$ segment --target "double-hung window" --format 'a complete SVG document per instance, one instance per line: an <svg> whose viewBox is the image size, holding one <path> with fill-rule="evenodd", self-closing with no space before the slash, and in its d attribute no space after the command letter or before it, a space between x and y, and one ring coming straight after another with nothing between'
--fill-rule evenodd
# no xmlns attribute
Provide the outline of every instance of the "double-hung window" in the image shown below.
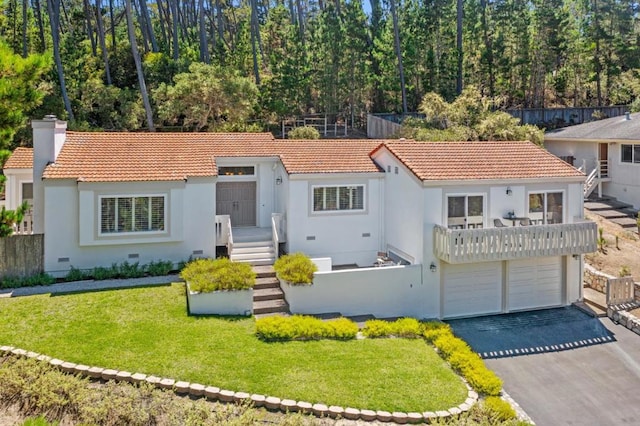
<svg viewBox="0 0 640 426"><path fill-rule="evenodd" d="M365 209L364 204L364 185L351 185L347 186L313 186L313 212L334 211L362 211Z"/></svg>
<svg viewBox="0 0 640 426"><path fill-rule="evenodd" d="M165 230L165 212L166 196L122 196L114 197L106 196L100 198L100 233L104 234L119 233L158 232Z"/></svg>

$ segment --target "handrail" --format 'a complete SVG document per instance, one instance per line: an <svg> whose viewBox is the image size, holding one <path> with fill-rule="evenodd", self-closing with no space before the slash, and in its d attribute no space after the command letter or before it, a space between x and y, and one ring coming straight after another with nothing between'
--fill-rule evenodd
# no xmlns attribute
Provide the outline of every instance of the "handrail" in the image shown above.
<svg viewBox="0 0 640 426"><path fill-rule="evenodd" d="M231 220L230 216L226 216L226 226L228 231L227 248L227 253L230 257L233 249L233 240L232 231Z"/></svg>
<svg viewBox="0 0 640 426"><path fill-rule="evenodd" d="M583 194L586 198L593 190L597 184L598 181L597 178L600 174L600 166L598 163L598 166L592 170L590 174L586 178L583 189Z"/></svg>
<svg viewBox="0 0 640 426"><path fill-rule="evenodd" d="M272 240L274 248L274 255L276 259L279 257L279 238L278 225L276 221L277 214L272 214L271 220L272 228Z"/></svg>
<svg viewBox="0 0 640 426"><path fill-rule="evenodd" d="M582 223L539 225L498 228L490 228L458 230L449 229L439 225L434 225L434 250L437 257L449 263L466 263L484 261L504 260L531 257L546 256L554 256L589 253L597 250L597 225L593 222Z"/></svg>

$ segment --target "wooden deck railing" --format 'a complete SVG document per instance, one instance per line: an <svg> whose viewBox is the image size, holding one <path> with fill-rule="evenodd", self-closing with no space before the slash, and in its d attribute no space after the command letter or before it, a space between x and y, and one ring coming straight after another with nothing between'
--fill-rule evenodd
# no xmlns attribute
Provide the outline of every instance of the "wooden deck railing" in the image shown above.
<svg viewBox="0 0 640 426"><path fill-rule="evenodd" d="M632 277L622 277L620 278L614 278L608 279L607 284L606 295L607 305L614 305L635 302L635 284Z"/></svg>
<svg viewBox="0 0 640 426"><path fill-rule="evenodd" d="M486 261L504 260L531 257L568 255L594 252L597 248L597 225L591 221L572 224L562 224L527 226L458 230L449 229L438 225L434 225L434 247L436 256L449 263L468 263Z"/></svg>

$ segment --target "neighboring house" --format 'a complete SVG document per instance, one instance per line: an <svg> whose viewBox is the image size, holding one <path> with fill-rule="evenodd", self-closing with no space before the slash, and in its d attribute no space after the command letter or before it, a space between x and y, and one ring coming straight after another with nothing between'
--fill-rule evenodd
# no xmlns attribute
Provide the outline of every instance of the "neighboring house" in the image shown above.
<svg viewBox="0 0 640 426"><path fill-rule="evenodd" d="M5 189L5 208L9 210L14 210L25 201L31 206L33 206L33 148L17 147L5 164L3 171L6 178ZM16 225L16 233L32 233L32 219L31 210L25 215L22 223Z"/></svg>
<svg viewBox="0 0 640 426"><path fill-rule="evenodd" d="M586 197L595 191L600 196L607 195L633 205L635 209L640 209L640 112L624 116L611 118L550 131L545 134L545 147L552 153L577 167L581 168L588 176L584 192Z"/></svg>
<svg viewBox="0 0 640 426"><path fill-rule="evenodd" d="M303 313L340 312L345 315L410 316L421 318L446 318L566 305L581 299L582 254L596 250L596 224L584 221L582 187L586 176L534 144L522 142L490 142L430 143L399 140L276 140L270 134L160 133L91 133L67 132L65 122L49 118L34 121L34 229L45 234L45 270L63 276L71 267L86 268L126 261L183 260L190 257L215 256L217 247L227 246L232 258L272 262L279 248L292 252L301 251L318 260L321 267L311 287L325 294L304 298L305 306L294 310ZM528 218L534 226L519 226L519 218ZM253 235L265 244L250 242Z"/></svg>

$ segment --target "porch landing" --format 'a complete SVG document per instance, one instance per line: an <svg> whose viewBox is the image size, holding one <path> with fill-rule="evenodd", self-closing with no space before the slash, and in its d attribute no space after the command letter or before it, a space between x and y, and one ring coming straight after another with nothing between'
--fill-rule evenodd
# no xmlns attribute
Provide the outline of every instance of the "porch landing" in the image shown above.
<svg viewBox="0 0 640 426"><path fill-rule="evenodd" d="M234 243L254 242L272 241L272 228L246 227L232 227L232 235Z"/></svg>

